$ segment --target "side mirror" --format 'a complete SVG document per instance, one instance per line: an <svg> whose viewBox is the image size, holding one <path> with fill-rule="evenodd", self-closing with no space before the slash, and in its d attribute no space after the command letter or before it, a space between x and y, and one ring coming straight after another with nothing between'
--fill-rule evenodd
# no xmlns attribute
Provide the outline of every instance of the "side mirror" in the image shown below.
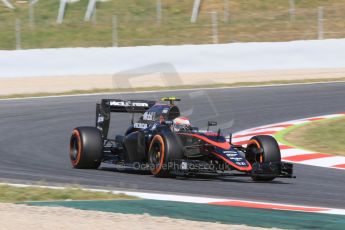
<svg viewBox="0 0 345 230"><path fill-rule="evenodd" d="M217 122L213 121L208 121L207 130L208 131L209 131L209 127L212 126L217 126Z"/></svg>

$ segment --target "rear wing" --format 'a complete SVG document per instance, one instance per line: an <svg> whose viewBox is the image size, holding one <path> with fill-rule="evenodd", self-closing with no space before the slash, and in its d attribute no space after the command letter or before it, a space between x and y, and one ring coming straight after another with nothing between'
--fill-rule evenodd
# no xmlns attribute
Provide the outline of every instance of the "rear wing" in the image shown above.
<svg viewBox="0 0 345 230"><path fill-rule="evenodd" d="M102 99L101 103L96 104L96 126L102 133L103 138L107 139L107 137L109 129L111 113L133 113L131 114L138 113L143 113L157 103L155 102L157 101L143 100L132 100L110 99Z"/></svg>
<svg viewBox="0 0 345 230"><path fill-rule="evenodd" d="M133 113L143 113L157 103L155 101L143 100L129 100L109 99L103 99L100 105L100 106L104 108L107 107L109 108L110 112L114 112Z"/></svg>

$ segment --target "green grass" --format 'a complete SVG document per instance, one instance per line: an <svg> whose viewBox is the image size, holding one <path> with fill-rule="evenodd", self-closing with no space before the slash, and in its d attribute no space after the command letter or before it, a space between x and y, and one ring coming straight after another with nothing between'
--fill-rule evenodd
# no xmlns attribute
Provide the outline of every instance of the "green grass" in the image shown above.
<svg viewBox="0 0 345 230"><path fill-rule="evenodd" d="M299 147L317 152L328 153L345 156L345 117L323 120L316 122L308 123L305 125L300 125L286 131L281 137L284 140L288 143L294 146Z"/></svg>
<svg viewBox="0 0 345 230"><path fill-rule="evenodd" d="M87 0L68 5L63 25L56 25L59 4L59 0L44 0L37 3L34 10L35 18L34 26L29 26L28 11L28 4L13 1L17 9L11 11L0 2L0 49L15 49L15 39L14 26L16 18L21 20L22 48L26 49L31 48L85 47L107 47L112 45L112 16L116 14L118 21L118 37L120 46L188 44L199 44L212 43L212 34L211 17L209 12L218 11L219 39L220 43L262 41L285 41L303 39L317 39L317 7L325 6L325 38L338 38L345 37L345 22L343 18L345 11L345 1L325 0L296 0L296 16L295 21L290 21L288 0L229 0L230 17L228 22L224 21L224 0L204 0L198 22L194 24L190 23L193 1L162 0L163 6L162 12L163 18L160 23L156 21L156 0L128 0L124 1L114 0L106 2L97 2L97 8L96 19L92 22L84 22L83 20L87 5Z"/></svg>
<svg viewBox="0 0 345 230"><path fill-rule="evenodd" d="M69 200L99 200L122 199L135 199L135 197L129 196L122 194L115 194L104 192L100 192L86 191L81 189L75 188L57 189L30 187L22 188L24 187L17 187L5 185L0 185L0 202L7 202L11 203L15 202L36 201L46 201Z"/></svg>
<svg viewBox="0 0 345 230"><path fill-rule="evenodd" d="M240 82L228 84L199 85L186 85L166 87L152 87L126 88L115 89L113 88L100 89L82 90L76 90L56 93L52 92L51 93L43 92L23 94L0 95L0 99L21 98L34 97L55 96L70 95L85 94L108 93L132 92L147 91L155 91L172 90L195 89L210 88L233 87L253 86L274 85L294 84L315 83L338 82L345 82L345 77L343 78L314 79L290 80L263 81L261 82Z"/></svg>

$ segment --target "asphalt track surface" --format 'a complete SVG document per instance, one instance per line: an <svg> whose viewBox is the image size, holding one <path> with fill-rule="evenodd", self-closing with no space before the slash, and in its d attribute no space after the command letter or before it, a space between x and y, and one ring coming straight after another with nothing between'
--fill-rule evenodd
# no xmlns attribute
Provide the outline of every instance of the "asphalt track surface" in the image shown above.
<svg viewBox="0 0 345 230"><path fill-rule="evenodd" d="M339 170L300 165L295 164L295 173L298 179L279 179L270 183L253 183L250 178L236 177L214 178L166 179L156 178L148 174L141 174L127 171L123 172L118 172L110 166L104 164L100 170L80 170L72 169L68 156L68 149L69 137L73 128L77 126L94 125L95 115L95 104L102 98L134 98L157 99L163 96L172 95L183 98L180 107L184 114L189 116L194 126L205 126L207 120L216 120L223 127L227 127L222 132L236 131L267 124L314 116L336 113L345 111L345 83L329 83L325 84L299 85L268 87L200 90L189 91L92 96L83 96L18 100L0 101L0 181L20 182L24 181L57 184L79 184L85 186L121 189L129 189L195 195L245 199L339 208L345 208L345 170ZM111 135L124 132L129 123L130 117L126 114L113 114L111 128Z"/></svg>

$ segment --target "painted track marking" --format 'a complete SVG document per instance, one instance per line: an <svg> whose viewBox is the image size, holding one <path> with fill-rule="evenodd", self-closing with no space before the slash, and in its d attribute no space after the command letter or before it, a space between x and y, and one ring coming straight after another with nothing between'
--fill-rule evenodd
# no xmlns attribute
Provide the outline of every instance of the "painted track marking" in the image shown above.
<svg viewBox="0 0 345 230"><path fill-rule="evenodd" d="M321 153L300 149L294 147L279 143L280 148L281 150L282 160L289 162L316 166L323 167L341 169L345 169L345 157L341 156L337 156L325 153ZM239 145L243 144L253 136L258 135L269 135L273 136L279 132L296 125L304 124L316 121L319 121L333 118L344 117L345 113L338 113L340 114L335 114L313 117L303 119L295 120L279 123L257 127L238 132L233 135L233 143Z"/></svg>

